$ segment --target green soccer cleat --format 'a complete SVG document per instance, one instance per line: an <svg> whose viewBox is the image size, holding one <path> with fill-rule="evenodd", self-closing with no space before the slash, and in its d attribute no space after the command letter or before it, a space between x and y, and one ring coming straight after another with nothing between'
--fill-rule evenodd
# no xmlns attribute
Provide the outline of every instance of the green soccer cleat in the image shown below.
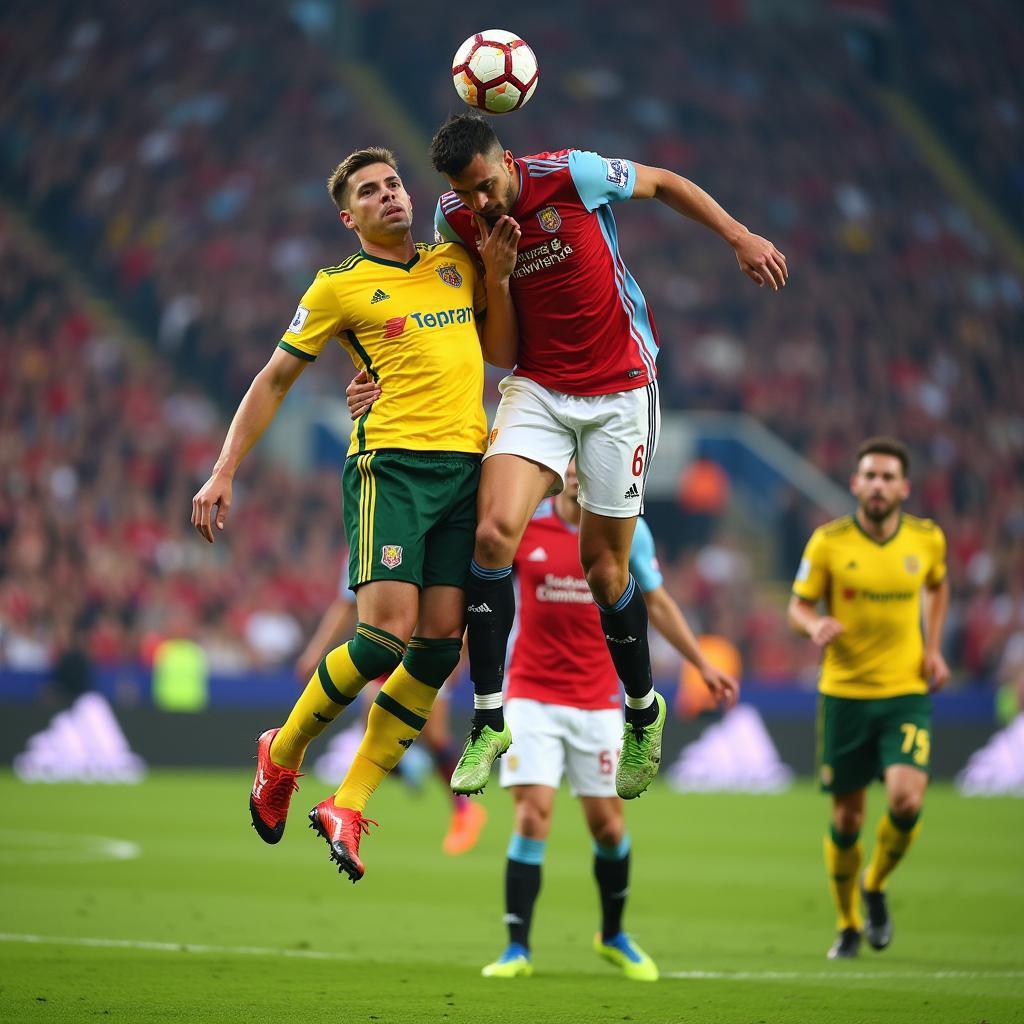
<svg viewBox="0 0 1024 1024"><path fill-rule="evenodd" d="M647 726L635 728L627 722L623 735L622 747L616 771L616 790L619 797L628 800L639 796L650 786L656 775L661 761L662 736L667 715L665 699L659 693L654 692L658 713L654 722Z"/></svg>
<svg viewBox="0 0 1024 1024"><path fill-rule="evenodd" d="M659 970L649 955L645 953L627 933L622 932L607 940L603 940L600 933L595 935L593 946L596 953L610 963L620 968L627 979L637 981L657 981L659 977Z"/></svg>
<svg viewBox="0 0 1024 1024"><path fill-rule="evenodd" d="M481 973L483 977L494 978L510 978L531 977L533 973L533 968L527 949L519 943L511 943L496 961L483 967Z"/></svg>
<svg viewBox="0 0 1024 1024"><path fill-rule="evenodd" d="M450 785L452 792L465 795L483 792L488 780L493 762L508 750L513 738L506 723L500 733L487 726L479 730L475 728L471 731L466 747L453 772Z"/></svg>
<svg viewBox="0 0 1024 1024"><path fill-rule="evenodd" d="M846 928L839 931L835 941L826 954L828 959L850 959L858 956L862 936L860 931L854 928Z"/></svg>
<svg viewBox="0 0 1024 1024"><path fill-rule="evenodd" d="M886 896L883 891L870 891L865 888L862 876L861 881L861 894L864 906L867 912L867 921L865 929L865 936L873 949L880 951L888 947L892 939L893 931L892 920L888 910Z"/></svg>

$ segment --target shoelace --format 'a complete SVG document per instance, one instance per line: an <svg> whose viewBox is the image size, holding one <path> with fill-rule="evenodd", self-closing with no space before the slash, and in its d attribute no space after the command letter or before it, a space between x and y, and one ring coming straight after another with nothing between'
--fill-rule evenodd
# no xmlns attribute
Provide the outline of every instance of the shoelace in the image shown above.
<svg viewBox="0 0 1024 1024"><path fill-rule="evenodd" d="M303 773L298 773L290 769L285 769L270 765L278 771L272 771L265 787L262 801L267 809L279 815L284 815L287 811L292 793L297 792L299 788L297 779L303 777ZM290 787L286 785L290 781Z"/></svg>
<svg viewBox="0 0 1024 1024"><path fill-rule="evenodd" d="M483 728L474 726L469 735L469 745L463 756L462 761L465 764L475 765L480 763L482 758L482 751L474 746L477 740L481 737Z"/></svg>
<svg viewBox="0 0 1024 1024"><path fill-rule="evenodd" d="M357 811L354 817L348 822L344 822L338 837L349 846L353 852L357 852L362 834L369 834L369 825L379 827L379 823L372 819L365 818Z"/></svg>

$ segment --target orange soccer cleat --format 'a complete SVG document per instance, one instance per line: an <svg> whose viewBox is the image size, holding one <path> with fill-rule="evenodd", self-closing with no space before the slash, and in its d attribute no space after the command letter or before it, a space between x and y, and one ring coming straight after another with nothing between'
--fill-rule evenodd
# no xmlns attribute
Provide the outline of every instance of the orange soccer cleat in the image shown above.
<svg viewBox="0 0 1024 1024"><path fill-rule="evenodd" d="M358 855L361 835L368 832L371 824L377 826L378 822L363 817L358 810L335 806L333 796L320 802L309 813L310 827L327 842L330 848L330 859L338 865L339 874L344 871L354 884L364 876L365 868Z"/></svg>
<svg viewBox="0 0 1024 1024"><path fill-rule="evenodd" d="M277 765L271 760L270 753L271 744L279 729L266 730L258 739L256 773L249 801L253 826L262 840L269 844L277 844L282 837L293 792L298 790L297 778L302 777L298 771Z"/></svg>
<svg viewBox="0 0 1024 1024"><path fill-rule="evenodd" d="M466 800L452 812L449 828L442 845L443 852L450 855L460 855L473 849L487 820L486 810L479 804Z"/></svg>

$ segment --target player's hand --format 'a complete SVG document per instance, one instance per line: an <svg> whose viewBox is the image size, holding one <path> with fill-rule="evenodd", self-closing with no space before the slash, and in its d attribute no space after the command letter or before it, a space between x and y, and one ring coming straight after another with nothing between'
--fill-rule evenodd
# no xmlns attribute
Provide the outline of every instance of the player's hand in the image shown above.
<svg viewBox="0 0 1024 1024"><path fill-rule="evenodd" d="M381 390L377 382L371 379L366 370L360 370L352 379L346 389L346 397L349 413L353 420L357 419L370 409L373 404L381 395Z"/></svg>
<svg viewBox="0 0 1024 1024"><path fill-rule="evenodd" d="M950 669L940 651L926 651L924 658L923 669L925 677L930 681L929 692L936 692L942 689L950 679Z"/></svg>
<svg viewBox="0 0 1024 1024"><path fill-rule="evenodd" d="M843 625L837 620L828 616L822 616L810 627L808 635L817 646L824 647L844 631Z"/></svg>
<svg viewBox="0 0 1024 1024"><path fill-rule="evenodd" d="M741 270L762 288L767 283L775 292L784 287L788 278L788 268L785 256L766 238L746 232L734 246L735 255Z"/></svg>
<svg viewBox="0 0 1024 1024"><path fill-rule="evenodd" d="M735 706L738 699L740 686L738 681L730 675L707 663L698 669L705 684L719 706L724 710L729 710Z"/></svg>
<svg viewBox="0 0 1024 1024"><path fill-rule="evenodd" d="M217 531L225 528L232 499L232 479L219 474L214 474L193 497L191 522L201 536L210 543L214 543L215 537L213 530L215 524Z"/></svg>
<svg viewBox="0 0 1024 1024"><path fill-rule="evenodd" d="M517 222L508 215L504 215L491 227L480 215L474 214L478 236L477 246L487 275L496 280L507 280L514 271L521 231Z"/></svg>

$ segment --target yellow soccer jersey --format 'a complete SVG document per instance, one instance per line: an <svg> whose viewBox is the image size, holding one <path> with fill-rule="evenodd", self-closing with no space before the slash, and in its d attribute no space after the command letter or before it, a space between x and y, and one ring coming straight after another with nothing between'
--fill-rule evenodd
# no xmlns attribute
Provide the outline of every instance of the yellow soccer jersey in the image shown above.
<svg viewBox="0 0 1024 1024"><path fill-rule="evenodd" d="M793 594L812 603L824 598L829 614L843 624L845 631L825 648L819 686L820 692L838 697L875 698L927 692L928 684L922 672L923 652L921 587L938 585L946 575L944 534L934 522L904 514L894 535L882 544L869 537L851 514L816 529L807 544L793 588Z"/></svg>
<svg viewBox="0 0 1024 1024"><path fill-rule="evenodd" d="M382 396L354 425L349 454L378 449L483 453L486 440L486 419L482 404L484 376L482 353L476 327L477 313L483 305L482 285L472 258L461 245L450 243L432 245L417 243L415 256L406 265L377 258L360 251L337 266L320 270L302 300L279 346L298 357L313 361L332 337L338 340L356 364L382 385Z"/></svg>

